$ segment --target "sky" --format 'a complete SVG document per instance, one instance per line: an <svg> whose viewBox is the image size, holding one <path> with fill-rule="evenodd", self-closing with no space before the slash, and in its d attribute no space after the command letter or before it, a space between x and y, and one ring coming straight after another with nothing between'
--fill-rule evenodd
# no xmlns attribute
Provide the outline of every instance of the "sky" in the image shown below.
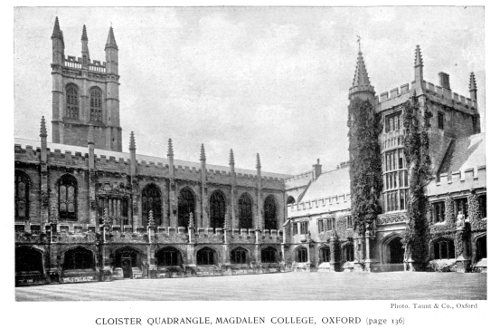
<svg viewBox="0 0 500 329"><path fill-rule="evenodd" d="M43 114L50 122L51 110L51 35L55 17L58 16L64 35L66 55L80 56L82 26L86 23L91 60L105 60L104 48L109 27L113 26L119 50L120 90L120 103L123 149L127 152L130 131L134 130L138 153L166 157L168 137L173 139L175 158L199 162L200 144L204 142L208 163L227 166L230 147L234 150L236 167L255 168L255 153L260 152L263 171L296 174L312 169L318 157L326 170L334 169L337 164L348 159L347 120L348 90L352 83L358 48L357 35L361 35L361 45L370 79L378 95L413 80L414 49L418 43L421 47L424 64L424 79L438 85L438 72L449 72L452 91L468 97L469 72L475 72L478 87L479 109L484 130L485 78L484 33L484 9L480 7L165 7L133 8L105 7L17 7L14 12L14 136L38 140L40 119Z"/></svg>

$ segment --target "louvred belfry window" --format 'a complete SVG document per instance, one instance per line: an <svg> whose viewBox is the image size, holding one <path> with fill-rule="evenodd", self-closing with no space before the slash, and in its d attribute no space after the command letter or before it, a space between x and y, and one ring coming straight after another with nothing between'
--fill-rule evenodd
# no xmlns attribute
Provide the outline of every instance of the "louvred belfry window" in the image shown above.
<svg viewBox="0 0 500 329"><path fill-rule="evenodd" d="M68 84L66 88L66 117L73 119L78 119L79 117L79 109L78 90L77 86L76 86L72 84Z"/></svg>

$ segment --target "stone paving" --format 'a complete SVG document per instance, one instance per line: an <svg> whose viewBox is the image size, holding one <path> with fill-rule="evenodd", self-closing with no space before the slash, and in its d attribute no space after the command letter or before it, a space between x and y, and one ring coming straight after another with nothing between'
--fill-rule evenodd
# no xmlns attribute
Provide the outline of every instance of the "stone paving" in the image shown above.
<svg viewBox="0 0 500 329"><path fill-rule="evenodd" d="M201 277L158 279L143 279L73 284L46 285L16 288L16 301L129 301L146 300L150 301L167 300L332 300L396 300L407 299L411 300L428 299L486 299L486 274L478 273L436 273L414 272L358 273L286 273L214 277Z"/></svg>

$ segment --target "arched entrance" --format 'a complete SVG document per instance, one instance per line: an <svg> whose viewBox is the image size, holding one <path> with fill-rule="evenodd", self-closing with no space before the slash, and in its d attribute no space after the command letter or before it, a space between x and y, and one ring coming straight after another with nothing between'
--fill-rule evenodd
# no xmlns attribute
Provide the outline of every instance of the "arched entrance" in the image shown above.
<svg viewBox="0 0 500 329"><path fill-rule="evenodd" d="M327 246L322 246L319 250L319 263L328 262L330 262L330 248Z"/></svg>
<svg viewBox="0 0 500 329"><path fill-rule="evenodd" d="M267 247L261 250L261 262L264 263L273 263L277 262L277 252L275 248L271 247Z"/></svg>
<svg viewBox="0 0 500 329"><path fill-rule="evenodd" d="M487 242L486 235L481 237L476 240L476 261L478 261L482 259L483 258L487 258Z"/></svg>
<svg viewBox="0 0 500 329"><path fill-rule="evenodd" d="M140 253L136 250L129 247L125 247L120 249L115 252L114 267L117 268L121 268L123 272L123 278L133 278L133 274L132 267L140 267Z"/></svg>
<svg viewBox="0 0 500 329"><path fill-rule="evenodd" d="M29 247L19 247L15 249L15 262L16 280L16 284L22 285L25 284L29 284L37 282L44 280L44 274L42 256L42 252L33 248Z"/></svg>
<svg viewBox="0 0 500 329"><path fill-rule="evenodd" d="M206 247L204 247L197 252L196 257L197 261L197 265L215 265L216 263L216 253L213 249Z"/></svg>
<svg viewBox="0 0 500 329"><path fill-rule="evenodd" d="M93 252L85 248L81 247L76 247L65 252L64 256L63 267L64 270L71 270L94 269L94 256Z"/></svg>
<svg viewBox="0 0 500 329"><path fill-rule="evenodd" d="M400 237L396 237L392 239L387 243L386 251L387 249L386 258L386 262L392 264L402 264L404 260L404 249Z"/></svg>
<svg viewBox="0 0 500 329"><path fill-rule="evenodd" d="M179 250L175 248L171 247L166 247L161 249L156 252L157 265L160 266L181 266L182 264L182 256Z"/></svg>

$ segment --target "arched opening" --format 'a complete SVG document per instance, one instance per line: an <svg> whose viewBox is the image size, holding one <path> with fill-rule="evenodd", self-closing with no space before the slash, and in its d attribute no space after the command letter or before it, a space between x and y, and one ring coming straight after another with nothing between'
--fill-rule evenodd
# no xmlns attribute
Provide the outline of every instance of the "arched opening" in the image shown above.
<svg viewBox="0 0 500 329"><path fill-rule="evenodd" d="M133 278L133 268L135 267L140 268L141 261L139 252L136 250L129 247L126 247L119 249L115 252L114 265L115 268L121 268L123 272L123 278Z"/></svg>
<svg viewBox="0 0 500 329"><path fill-rule="evenodd" d="M78 88L76 85L72 84L68 84L66 87L66 117L69 118L74 119L78 119L79 117L79 103Z"/></svg>
<svg viewBox="0 0 500 329"><path fill-rule="evenodd" d="M26 247L18 247L15 251L15 266L16 274L29 274L42 275L43 273L42 253L34 248Z"/></svg>
<svg viewBox="0 0 500 329"><path fill-rule="evenodd" d="M294 204L296 202L293 196L288 196L287 201L287 205Z"/></svg>
<svg viewBox="0 0 500 329"><path fill-rule="evenodd" d="M247 250L241 247L237 247L231 251L230 256L231 263L236 264L246 264L247 262Z"/></svg>
<svg viewBox="0 0 500 329"><path fill-rule="evenodd" d="M156 255L157 265L160 266L181 266L182 264L182 256L179 250L175 248L171 247L166 247L157 251L155 257Z"/></svg>
<svg viewBox="0 0 500 329"><path fill-rule="evenodd" d="M185 187L180 192L178 200L178 226L183 227L189 227L190 215L193 216L193 226L196 226L195 219L195 200L194 193L190 189Z"/></svg>
<svg viewBox="0 0 500 329"><path fill-rule="evenodd" d="M476 260L478 261L482 259L483 258L487 258L487 241L486 234L485 236L478 238L476 242Z"/></svg>
<svg viewBox="0 0 500 329"><path fill-rule="evenodd" d="M65 252L64 256L63 267L64 270L71 270L94 269L95 265L94 259L94 255L92 251L82 247L76 247Z"/></svg>
<svg viewBox="0 0 500 329"><path fill-rule="evenodd" d="M30 180L28 175L21 171L16 171L15 174L15 219L18 221L24 221L29 220L29 202L30 184Z"/></svg>
<svg viewBox="0 0 500 329"><path fill-rule="evenodd" d="M210 198L210 227L217 228L222 228L224 225L226 209L224 194L220 191L215 191Z"/></svg>
<svg viewBox="0 0 500 329"><path fill-rule="evenodd" d="M59 179L58 184L58 200L59 218L62 220L73 220L73 221L77 219L77 181L72 175L66 174Z"/></svg>
<svg viewBox="0 0 500 329"><path fill-rule="evenodd" d="M308 262L308 260L307 249L304 247L297 247L295 250L295 261L298 262Z"/></svg>
<svg viewBox="0 0 500 329"><path fill-rule="evenodd" d="M264 229L277 229L277 210L276 203L274 197L275 196L270 195L265 199L264 204Z"/></svg>
<svg viewBox="0 0 500 329"><path fill-rule="evenodd" d="M95 122L102 122L102 92L100 88L96 87L92 87L90 90L90 121Z"/></svg>
<svg viewBox="0 0 500 329"><path fill-rule="evenodd" d="M216 253L213 249L206 247L204 247L198 251L196 255L197 265L215 265L216 261Z"/></svg>
<svg viewBox="0 0 500 329"><path fill-rule="evenodd" d="M240 196L238 203L239 207L239 223L240 228L247 229L248 229L252 228L253 224L252 213L252 201L250 197L247 193L245 193Z"/></svg>
<svg viewBox="0 0 500 329"><path fill-rule="evenodd" d="M277 252L275 248L271 247L267 247L261 250L261 262L264 263L276 263L277 261Z"/></svg>
<svg viewBox="0 0 500 329"><path fill-rule="evenodd" d="M330 262L330 250L329 246L322 246L319 250L319 262L321 263L326 262Z"/></svg>
<svg viewBox="0 0 500 329"><path fill-rule="evenodd" d="M162 225L162 207L161 190L157 185L153 184L147 184L142 191L142 225L145 227L149 225L149 216L151 210L152 212L154 225Z"/></svg>
<svg viewBox="0 0 500 329"><path fill-rule="evenodd" d="M352 243L348 243L342 247L342 258L344 262L350 262L354 261L354 247Z"/></svg>
<svg viewBox="0 0 500 329"><path fill-rule="evenodd" d="M454 241L453 241L449 239L440 239L433 242L433 247L434 259L451 259L455 258L455 250Z"/></svg>
<svg viewBox="0 0 500 329"><path fill-rule="evenodd" d="M387 258L386 258L388 263L395 264L403 263L404 259L404 249L400 237L396 237L392 239L391 239L387 245Z"/></svg>

